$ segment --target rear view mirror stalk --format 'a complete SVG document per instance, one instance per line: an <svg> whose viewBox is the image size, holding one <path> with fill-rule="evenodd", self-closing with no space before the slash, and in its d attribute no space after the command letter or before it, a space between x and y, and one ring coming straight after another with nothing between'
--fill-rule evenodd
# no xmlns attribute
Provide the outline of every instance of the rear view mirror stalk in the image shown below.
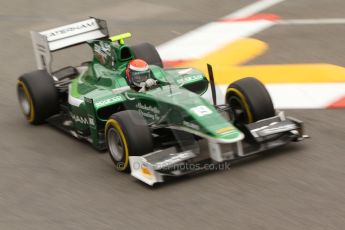
<svg viewBox="0 0 345 230"><path fill-rule="evenodd" d="M217 105L216 92L214 79L212 66L211 64L207 64L207 66L209 78L211 90L213 103L216 106Z"/></svg>

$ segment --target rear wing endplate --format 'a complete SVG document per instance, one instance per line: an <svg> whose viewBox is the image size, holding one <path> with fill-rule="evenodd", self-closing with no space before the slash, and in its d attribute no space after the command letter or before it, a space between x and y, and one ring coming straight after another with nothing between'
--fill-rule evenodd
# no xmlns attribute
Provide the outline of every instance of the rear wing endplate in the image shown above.
<svg viewBox="0 0 345 230"><path fill-rule="evenodd" d="M83 43L87 41L97 39L104 38L109 36L106 21L99 19L91 18L86 20L71 24L55 28L40 32L31 31L31 35L33 44L34 52L38 69L46 69L50 73L52 72L51 68L52 58L51 53L58 50Z"/></svg>

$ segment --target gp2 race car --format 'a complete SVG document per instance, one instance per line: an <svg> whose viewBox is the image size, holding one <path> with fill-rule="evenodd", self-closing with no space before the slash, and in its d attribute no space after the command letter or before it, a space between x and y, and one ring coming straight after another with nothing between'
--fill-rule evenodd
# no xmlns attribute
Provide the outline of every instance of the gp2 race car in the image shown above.
<svg viewBox="0 0 345 230"><path fill-rule="evenodd" d="M224 163L243 158L295 141L300 141L305 138L303 124L300 120L284 116L284 112L275 111L269 94L263 84L254 78L248 77L229 84L225 97L226 104L216 105L215 89L211 65L209 65L209 79L201 72L192 68L163 68L163 63L155 47L148 43L131 46L125 44L124 39L131 37L129 33L109 37L106 22L94 17L80 22L40 32L31 32L38 70L24 74L18 80L17 89L20 106L29 123L38 125L46 122L80 139L88 141L98 150L107 150L118 171L131 172L132 176L150 185L164 181L170 177L175 177L206 170L211 166L219 166ZM93 59L76 67L69 66L56 71L52 70L52 52L86 42L89 44L93 53ZM157 86L149 90L139 91L131 88L125 76L125 69L129 62L136 58L144 59L150 65L151 77L157 81ZM202 97L210 87L213 97L213 104Z"/></svg>

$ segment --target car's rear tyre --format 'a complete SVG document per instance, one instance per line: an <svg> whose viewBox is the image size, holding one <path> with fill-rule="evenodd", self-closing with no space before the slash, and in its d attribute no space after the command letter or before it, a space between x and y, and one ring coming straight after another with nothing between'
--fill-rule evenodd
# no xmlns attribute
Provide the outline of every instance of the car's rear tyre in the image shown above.
<svg viewBox="0 0 345 230"><path fill-rule="evenodd" d="M105 127L105 134L108 151L111 158L115 165L115 168L119 171L130 172L129 160L129 156L140 156L149 153L153 151L153 142L151 133L146 121L137 111L131 110L126 110L128 111L123 111L113 114L108 120Z"/></svg>
<svg viewBox="0 0 345 230"><path fill-rule="evenodd" d="M270 96L266 88L261 82L256 79L251 77L247 77L234 82L230 84L227 90L225 99L227 104L229 104L235 114L235 121L239 123L244 123L246 124L274 116L275 112L273 104Z"/></svg>
<svg viewBox="0 0 345 230"><path fill-rule="evenodd" d="M145 60L148 64L152 65L156 65L160 67L163 67L163 63L159 54L157 50L152 44L148 43L143 43L137 45L131 46L132 52L134 53L134 57L136 58Z"/></svg>
<svg viewBox="0 0 345 230"><path fill-rule="evenodd" d="M29 123L37 125L45 122L46 119L53 115L57 114L59 111L59 101L58 92L54 84L52 77L44 70L38 70L23 75L18 79L17 86L17 93L20 106Z"/></svg>

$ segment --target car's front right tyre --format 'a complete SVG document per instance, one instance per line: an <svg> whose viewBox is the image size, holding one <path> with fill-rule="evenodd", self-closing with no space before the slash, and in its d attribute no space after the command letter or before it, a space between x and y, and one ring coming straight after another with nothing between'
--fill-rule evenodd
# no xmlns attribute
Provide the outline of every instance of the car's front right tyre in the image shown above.
<svg viewBox="0 0 345 230"><path fill-rule="evenodd" d="M275 116L275 110L273 105L272 100L266 88L260 81L255 78L251 77L247 77L236 81L228 86L225 98L226 103L230 106L235 115L235 121L242 124L247 124L252 123L257 121Z"/></svg>

